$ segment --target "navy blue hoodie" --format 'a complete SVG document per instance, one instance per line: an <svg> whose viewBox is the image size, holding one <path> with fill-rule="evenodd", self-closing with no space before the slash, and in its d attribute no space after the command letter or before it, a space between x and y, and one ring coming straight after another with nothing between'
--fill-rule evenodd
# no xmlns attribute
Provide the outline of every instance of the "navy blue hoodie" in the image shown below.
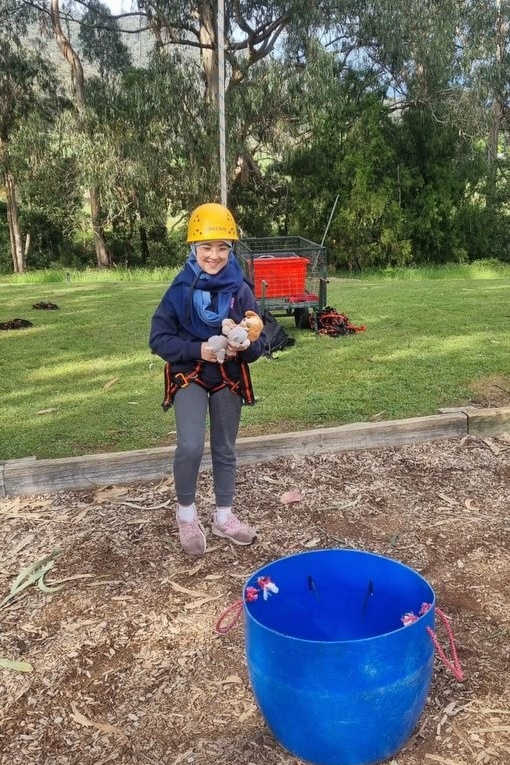
<svg viewBox="0 0 510 765"><path fill-rule="evenodd" d="M177 276L164 295L152 318L149 345L152 351L172 366L172 373L191 371L201 357L201 345L208 338L201 338L193 335L188 328L185 317L179 315L183 306L189 306L189 310L193 310L191 297L193 274L190 269L185 268ZM261 315L252 290L248 282L243 281L238 291L233 294L228 315L237 325L244 317L246 311L250 310ZM261 356L265 345L265 336L263 331L259 338L251 343L247 350L238 353L238 358L248 363L253 362ZM210 362L203 362L203 372L201 377L206 384L213 386L222 380L218 364ZM236 358L225 362L225 370L232 379L239 379L239 364ZM216 327L212 327L209 336L221 333L221 323Z"/></svg>

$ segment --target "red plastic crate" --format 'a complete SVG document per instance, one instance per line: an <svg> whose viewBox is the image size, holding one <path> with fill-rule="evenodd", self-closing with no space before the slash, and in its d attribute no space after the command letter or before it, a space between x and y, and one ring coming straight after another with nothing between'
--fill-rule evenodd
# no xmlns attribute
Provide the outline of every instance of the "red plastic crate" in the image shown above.
<svg viewBox="0 0 510 765"><path fill-rule="evenodd" d="M255 298L262 298L262 281L267 282L265 297L283 297L291 299L298 295L303 295L305 291L305 284L307 268L309 259L294 255L285 257L269 256L260 256L253 259L253 279L255 286Z"/></svg>

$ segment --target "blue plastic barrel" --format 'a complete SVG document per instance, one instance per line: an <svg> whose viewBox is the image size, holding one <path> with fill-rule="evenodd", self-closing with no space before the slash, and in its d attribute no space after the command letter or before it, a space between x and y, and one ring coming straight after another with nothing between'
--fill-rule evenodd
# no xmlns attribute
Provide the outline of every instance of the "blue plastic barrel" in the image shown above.
<svg viewBox="0 0 510 765"><path fill-rule="evenodd" d="M259 709L276 740L292 754L316 765L372 765L394 755L409 739L424 708L432 676L435 649L426 627L434 628L435 594L430 585L415 571L399 562L374 554L348 549L330 549L300 553L272 562L252 575L244 587L245 648L251 686ZM258 580L267 576L279 588L277 593L266 592L266 600ZM403 625L402 617L410 612L419 617L407 626ZM430 606L422 616L418 616L424 602ZM256 594L256 599L248 602L245 597Z"/></svg>

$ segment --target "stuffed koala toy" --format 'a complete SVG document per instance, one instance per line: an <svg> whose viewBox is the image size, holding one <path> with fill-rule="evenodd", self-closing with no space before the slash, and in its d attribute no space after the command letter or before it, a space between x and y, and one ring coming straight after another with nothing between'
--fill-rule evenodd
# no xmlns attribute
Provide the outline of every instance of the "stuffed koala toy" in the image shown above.
<svg viewBox="0 0 510 765"><path fill-rule="evenodd" d="M222 334L213 336L208 339L208 344L216 355L218 362L221 363L225 362L227 346L229 344L235 347L239 351L246 350L252 341L257 340L263 329L263 323L261 318L254 311L246 311L245 316L238 325L231 319L224 319L222 323Z"/></svg>

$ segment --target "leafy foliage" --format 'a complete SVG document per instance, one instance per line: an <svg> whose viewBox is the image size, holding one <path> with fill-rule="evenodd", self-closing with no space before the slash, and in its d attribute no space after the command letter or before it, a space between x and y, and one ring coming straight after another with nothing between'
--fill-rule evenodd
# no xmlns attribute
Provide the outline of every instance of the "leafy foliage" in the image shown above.
<svg viewBox="0 0 510 765"><path fill-rule="evenodd" d="M320 242L325 233L330 265L358 270L418 263L461 261L493 255L508 260L508 203L510 195L507 142L510 59L504 40L510 21L509 4L423 2L404 0L272 0L245 0L225 7L227 199L245 235L299 234ZM38 3L6 0L0 9L0 122L4 162L7 156L4 136L8 135L24 235L31 233L30 267L61 261L88 263L93 236L87 189L98 192L100 223L113 264L143 266L177 262L182 254L182 225L188 210L207 199L217 200L220 196L217 47L217 4L212 0L137 0L138 20L129 15L116 20L101 0L62 3L61 15L87 68L84 106L77 110L57 92L48 50L20 46L37 14ZM153 37L152 53L138 66L132 66L136 24Z"/></svg>
<svg viewBox="0 0 510 765"><path fill-rule="evenodd" d="M104 80L120 74L131 65L131 55L126 45L122 42L119 26L106 5L98 0L90 0L80 26L79 37L83 57L91 63L97 63L101 79Z"/></svg>

